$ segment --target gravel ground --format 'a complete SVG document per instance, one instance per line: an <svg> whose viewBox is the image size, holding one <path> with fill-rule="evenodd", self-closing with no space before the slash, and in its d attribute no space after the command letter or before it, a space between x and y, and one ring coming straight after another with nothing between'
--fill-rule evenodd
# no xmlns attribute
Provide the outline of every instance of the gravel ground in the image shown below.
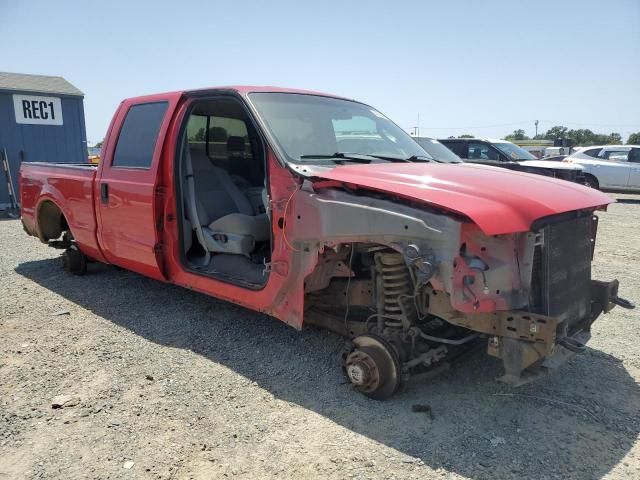
<svg viewBox="0 0 640 480"><path fill-rule="evenodd" d="M533 478L619 479L640 478L639 311L615 310L595 323L590 348L548 379L514 390L495 383L501 365L480 351L465 358L434 381L414 384L388 402L374 402L352 391L341 376L337 356L342 341L332 334L311 329L300 333L264 316L193 292L105 266L93 265L85 278L66 275L59 266L59 253L24 235L18 220L3 220L0 229L0 479L45 478L370 478ZM601 217L594 278L619 278L623 296L640 299L640 241L640 196L618 195L620 201ZM410 411L415 403L431 405L434 417Z"/></svg>

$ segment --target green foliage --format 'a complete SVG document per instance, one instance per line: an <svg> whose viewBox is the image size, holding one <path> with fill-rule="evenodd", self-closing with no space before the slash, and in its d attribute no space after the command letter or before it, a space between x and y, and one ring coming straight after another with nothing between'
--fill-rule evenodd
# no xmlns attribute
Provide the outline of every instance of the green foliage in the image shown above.
<svg viewBox="0 0 640 480"><path fill-rule="evenodd" d="M226 142L228 138L228 133L223 127L215 126L209 129L209 142ZM201 128L188 140L193 141L206 141L205 128Z"/></svg>
<svg viewBox="0 0 640 480"><path fill-rule="evenodd" d="M461 134L463 135L459 135L458 138L476 138L472 135L466 134Z"/></svg>
<svg viewBox="0 0 640 480"><path fill-rule="evenodd" d="M578 145L585 146L603 144L620 144L622 141L621 134L613 132L609 134L595 133L588 129L569 129L563 126L554 126L546 132L543 136L544 139L554 141L560 139L565 139L570 140L573 145Z"/></svg>
<svg viewBox="0 0 640 480"><path fill-rule="evenodd" d="M205 141L205 130L204 128L200 128L195 134L192 138L188 139L191 141Z"/></svg>
<svg viewBox="0 0 640 480"><path fill-rule="evenodd" d="M209 129L209 142L226 142L228 138L228 134L226 129L222 127L218 126L214 126Z"/></svg>
<svg viewBox="0 0 640 480"><path fill-rule="evenodd" d="M530 138L528 137L523 129L517 129L511 134L504 137L504 139L508 141L512 141L529 140Z"/></svg>
<svg viewBox="0 0 640 480"><path fill-rule="evenodd" d="M630 134L627 140L627 144L632 144L636 145L640 144L640 132L637 132Z"/></svg>
<svg viewBox="0 0 640 480"><path fill-rule="evenodd" d="M565 138L567 138L567 131L568 131L567 127L561 126L555 126L550 129L544 134L544 139L549 140L555 140Z"/></svg>
<svg viewBox="0 0 640 480"><path fill-rule="evenodd" d="M95 144L96 149L97 148L101 148L103 146L104 140L104 139L100 141Z"/></svg>

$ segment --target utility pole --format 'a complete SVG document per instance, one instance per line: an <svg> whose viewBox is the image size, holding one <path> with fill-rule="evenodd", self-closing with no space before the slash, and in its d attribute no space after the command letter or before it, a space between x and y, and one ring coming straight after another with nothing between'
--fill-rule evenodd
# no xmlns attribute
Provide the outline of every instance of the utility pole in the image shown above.
<svg viewBox="0 0 640 480"><path fill-rule="evenodd" d="M535 138L537 138L538 134L538 127L539 121L537 120L535 120Z"/></svg>

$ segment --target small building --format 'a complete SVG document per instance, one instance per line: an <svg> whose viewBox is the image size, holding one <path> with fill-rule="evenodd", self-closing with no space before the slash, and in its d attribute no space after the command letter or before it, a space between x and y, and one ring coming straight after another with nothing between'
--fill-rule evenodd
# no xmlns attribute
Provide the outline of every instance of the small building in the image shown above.
<svg viewBox="0 0 640 480"><path fill-rule="evenodd" d="M61 77L0 72L0 157L5 150L9 161L15 191L18 192L18 173L21 162L63 162L74 163L87 162L87 147L83 100L84 93ZM8 186L0 163L0 209L6 208L9 204Z"/></svg>

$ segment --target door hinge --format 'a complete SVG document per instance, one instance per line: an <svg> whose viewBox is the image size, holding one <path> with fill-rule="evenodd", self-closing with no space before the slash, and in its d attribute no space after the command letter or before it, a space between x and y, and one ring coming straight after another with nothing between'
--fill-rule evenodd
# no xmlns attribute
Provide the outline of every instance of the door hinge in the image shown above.
<svg viewBox="0 0 640 480"><path fill-rule="evenodd" d="M162 253L165 248L165 244L161 242L159 242L154 245L153 249L156 254Z"/></svg>
<svg viewBox="0 0 640 480"><path fill-rule="evenodd" d="M167 188L163 186L157 186L155 190L156 195L163 197L166 196L167 192Z"/></svg>
<svg viewBox="0 0 640 480"><path fill-rule="evenodd" d="M286 276L288 273L288 263L285 261L276 261L268 262L267 263L265 259L263 273L267 273L274 272L282 276Z"/></svg>

